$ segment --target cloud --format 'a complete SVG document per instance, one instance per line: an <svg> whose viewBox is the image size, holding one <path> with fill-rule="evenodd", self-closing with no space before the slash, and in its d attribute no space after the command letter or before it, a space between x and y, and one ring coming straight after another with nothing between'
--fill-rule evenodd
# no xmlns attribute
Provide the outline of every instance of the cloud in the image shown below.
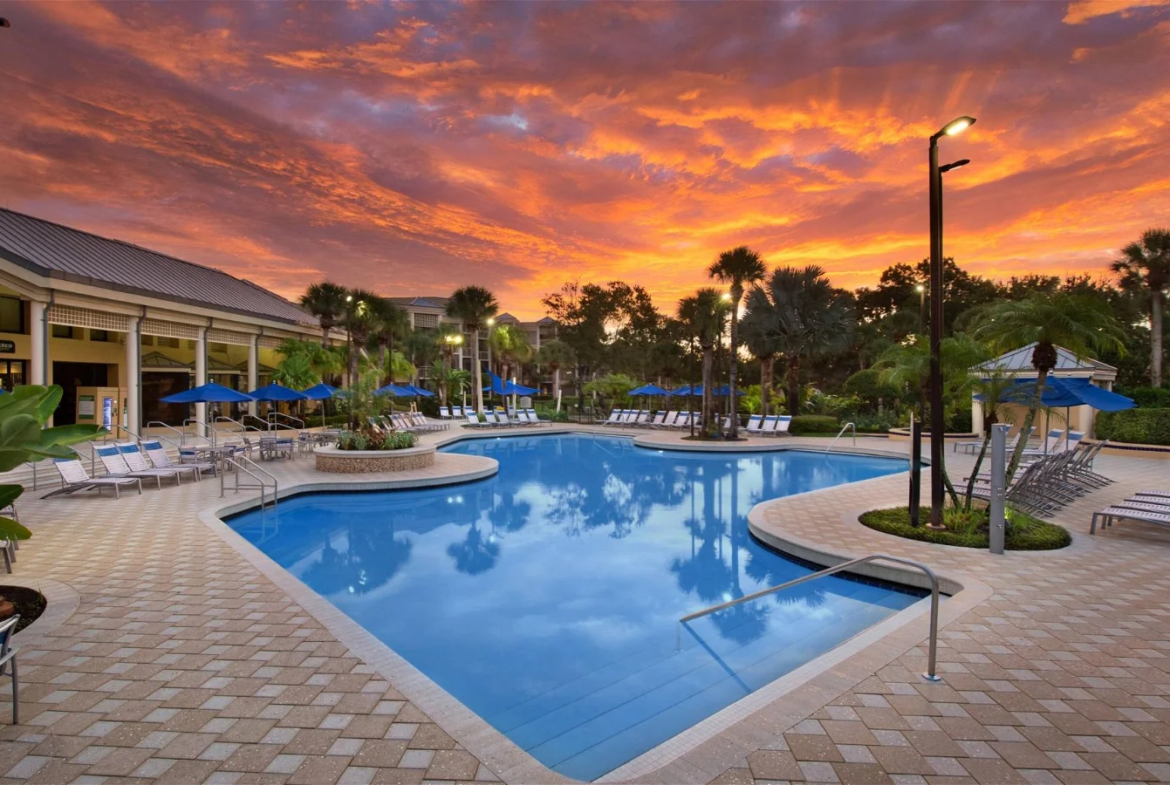
<svg viewBox="0 0 1170 785"><path fill-rule="evenodd" d="M538 317L540 297L566 280L624 280L648 286L664 310L705 281L704 270L721 249L748 242L774 264L822 263L839 285L870 285L885 266L926 255L925 138L951 117L966 112L980 119L967 134L944 141L944 156L974 161L947 179L947 248L963 265L991 275L1031 268L1100 271L1119 247L1170 212L1170 186L1158 156L1170 140L1170 8L1145 4L965 3L745 4L600 2L583 4L18 4L2 10L13 21L0 50L8 116L1 128L7 205L215 265L292 296L320 277L396 295L445 292L469 282L493 287L509 312Z"/></svg>

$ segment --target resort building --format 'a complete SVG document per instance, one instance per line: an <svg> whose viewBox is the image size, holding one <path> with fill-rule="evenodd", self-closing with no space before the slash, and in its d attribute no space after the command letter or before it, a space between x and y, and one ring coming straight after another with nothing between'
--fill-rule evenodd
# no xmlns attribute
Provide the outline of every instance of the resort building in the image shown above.
<svg viewBox="0 0 1170 785"><path fill-rule="evenodd" d="M188 407L160 403L162 397L212 380L237 389L253 389L263 384L278 360L274 350L286 338L320 340L318 320L291 302L246 280L125 242L113 240L9 210L0 210L0 382L7 391L20 384L58 384L65 390L54 424L87 423L122 426L135 434L151 421L177 425L190 415ZM202 403L196 407L196 418L207 421Z"/></svg>

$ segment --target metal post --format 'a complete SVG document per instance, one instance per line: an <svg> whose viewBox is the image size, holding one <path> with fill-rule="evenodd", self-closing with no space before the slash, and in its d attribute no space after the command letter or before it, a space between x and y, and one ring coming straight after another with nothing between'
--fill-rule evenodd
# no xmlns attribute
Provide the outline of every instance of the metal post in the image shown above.
<svg viewBox="0 0 1170 785"><path fill-rule="evenodd" d="M1009 425L995 424L991 430L991 465L990 470L991 480L990 503L989 546L991 554L1003 554L1005 546L1006 459L1006 447Z"/></svg>
<svg viewBox="0 0 1170 785"><path fill-rule="evenodd" d="M931 527L942 527L945 491L942 473L944 457L945 429L942 393L941 342L944 325L943 292L943 254L941 228L941 176L939 172L937 135L931 138L929 148L930 292L930 374L929 384L931 417L930 425L931 469Z"/></svg>
<svg viewBox="0 0 1170 785"><path fill-rule="evenodd" d="M911 526L916 527L920 525L921 488L922 427L922 423L911 414L911 461L909 503L909 517Z"/></svg>

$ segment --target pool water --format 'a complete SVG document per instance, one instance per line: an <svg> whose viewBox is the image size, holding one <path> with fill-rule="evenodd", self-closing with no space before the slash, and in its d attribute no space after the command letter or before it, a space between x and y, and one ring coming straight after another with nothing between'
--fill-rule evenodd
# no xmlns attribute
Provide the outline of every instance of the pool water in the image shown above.
<svg viewBox="0 0 1170 785"><path fill-rule="evenodd" d="M701 618L682 628L681 649L676 651L680 616L806 574L812 570L763 546L748 534L746 514L759 501L904 471L904 460L801 452L731 454L646 450L623 438L577 434L463 441L443 451L497 458L499 475L473 483L426 490L306 495L283 501L277 511L247 513L229 521L233 528L545 765L568 776L592 781L918 600L919 592L832 576Z"/></svg>

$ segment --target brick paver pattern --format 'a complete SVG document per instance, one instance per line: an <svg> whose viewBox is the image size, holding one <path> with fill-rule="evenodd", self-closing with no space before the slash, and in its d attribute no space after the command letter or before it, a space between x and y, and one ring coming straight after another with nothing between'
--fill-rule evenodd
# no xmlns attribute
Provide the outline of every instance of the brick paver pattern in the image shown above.
<svg viewBox="0 0 1170 785"><path fill-rule="evenodd" d="M121 498L23 501L20 515L36 534L20 551L15 576L33 586L40 577L65 583L80 594L80 608L58 629L20 641L22 725L0 727L0 783L151 780L187 783L393 783L495 781L489 770L195 516L220 498L217 480ZM1090 539L1088 513L1143 487L1170 488L1170 461L1102 456L1096 468L1119 482L1082 499L1054 519L1074 532L1075 544L1064 551L1002 555L902 541L861 527L855 512L904 502L905 474L765 503L768 528L848 555L884 551L923 560L944 573L974 576L993 588L994 595L942 629L939 685L924 682L925 641L790 727L753 726L750 720L685 754L674 764L644 778L646 782L1070 783L1170 781L1170 533L1128 521ZM283 486L316 479L306 459L279 468ZM947 453L953 476L961 478L971 459ZM7 718L7 683L0 685L0 722ZM901 444L867 441L866 446L899 451Z"/></svg>

